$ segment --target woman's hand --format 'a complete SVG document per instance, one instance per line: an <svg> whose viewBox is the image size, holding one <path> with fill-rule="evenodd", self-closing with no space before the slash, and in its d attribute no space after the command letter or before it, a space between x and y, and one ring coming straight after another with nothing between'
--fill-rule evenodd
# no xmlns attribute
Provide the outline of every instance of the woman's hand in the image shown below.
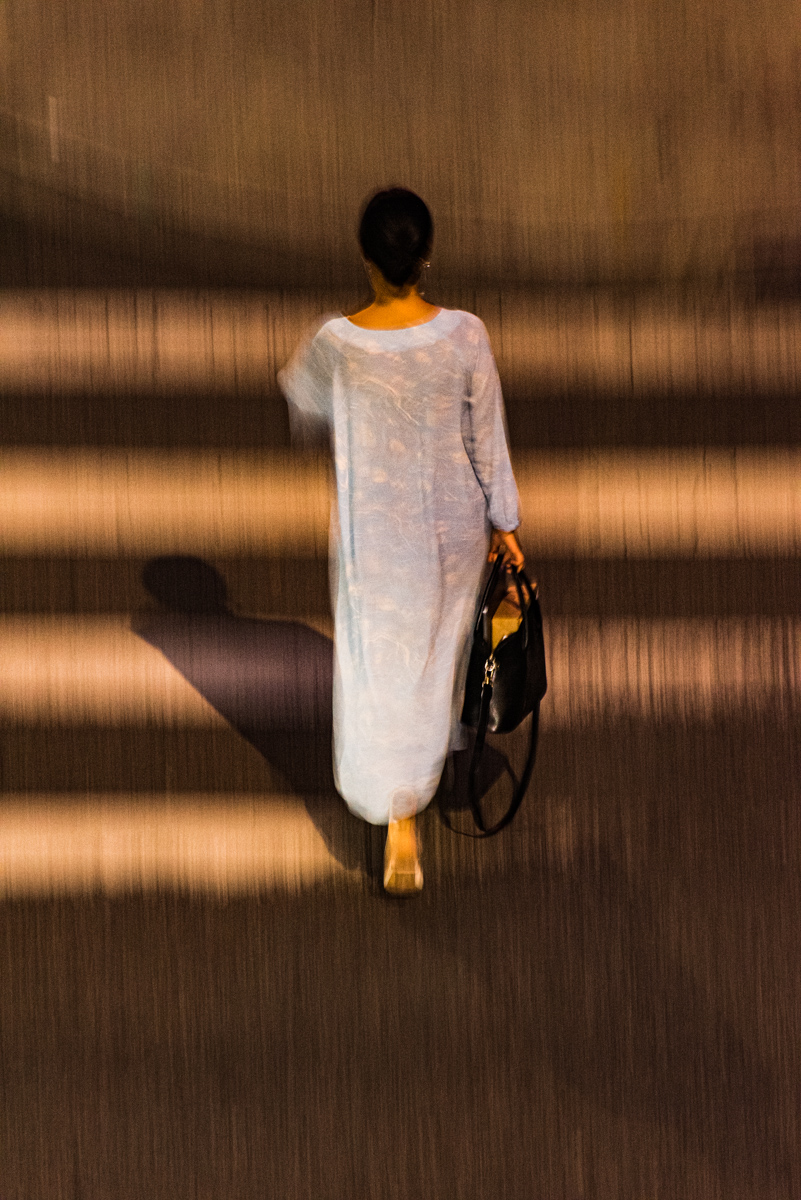
<svg viewBox="0 0 801 1200"><path fill-rule="evenodd" d="M492 532L490 549L488 559L490 563L494 562L502 546L505 550L505 560L508 565L522 569L525 564L525 559L514 532L507 532L495 529Z"/></svg>

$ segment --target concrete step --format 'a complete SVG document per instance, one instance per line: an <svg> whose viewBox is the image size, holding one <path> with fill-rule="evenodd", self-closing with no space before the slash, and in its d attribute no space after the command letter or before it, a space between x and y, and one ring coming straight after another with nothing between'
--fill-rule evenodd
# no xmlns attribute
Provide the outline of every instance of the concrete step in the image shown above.
<svg viewBox="0 0 801 1200"><path fill-rule="evenodd" d="M801 308L796 302L752 304L726 292L647 291L623 296L592 289L575 292L476 291L468 289L439 297L441 304L474 310L487 324L503 385L512 446L521 451L547 447L685 445L765 445L801 442L801 423L797 401L801 355ZM289 447L287 408L276 385L276 372L324 315L348 308L353 297L332 293L72 289L0 291L0 412L6 445L52 444L253 449Z"/></svg>
<svg viewBox="0 0 801 1200"><path fill-rule="evenodd" d="M736 897L750 877L791 881L797 890L799 848L797 785L801 764L796 715L768 710L723 714L708 722L606 720L578 730L543 727L537 766L523 806L511 826L490 841L477 842L446 829L439 818L441 803L458 829L474 829L465 801L463 761L453 788L447 779L420 819L427 896L442 897L452 885L474 887L502 875L536 891L563 876L625 891L654 888L659 869L680 889L703 889L710 878ZM92 730L83 730L81 744L90 752L84 779L57 780L57 760L77 751L67 731L56 728L41 737L42 765L54 768L41 788L34 777L23 790L0 790L0 898L176 892L213 898L299 896L322 884L336 889L380 891L384 832L353 817L333 791L286 792L253 773L249 789L221 787L233 745L220 742L198 760L208 768L196 787L186 786L190 771L174 763L168 788L148 790L149 772L132 761L119 777L92 778L107 743ZM504 812L525 746L525 729L490 741L485 811L489 820ZM155 758L153 742L141 746Z"/></svg>
<svg viewBox="0 0 801 1200"><path fill-rule="evenodd" d="M276 454L67 449L5 449L0 452L0 554L121 555L180 553L200 554L326 556L332 483L325 462ZM801 449L790 447L714 449L582 450L519 455L513 460L521 496L523 529L528 550L534 554L613 558L797 555L801 546Z"/></svg>
<svg viewBox="0 0 801 1200"><path fill-rule="evenodd" d="M28 555L0 557L0 615L96 615L135 614L156 609L154 574L162 576L164 600L202 612L224 604L233 615L263 612L313 623L330 617L328 559L301 557L203 555L203 559L177 554L159 562L147 556L101 557L72 552L54 557ZM529 552L530 571L539 580L541 601L548 616L598 616L668 618L766 616L801 616L801 556L710 558L587 558L557 557ZM525 528L522 534L523 545L528 550Z"/></svg>
<svg viewBox="0 0 801 1200"><path fill-rule="evenodd" d="M121 617L3 617L0 621L0 719L72 726L86 722L106 727L161 725L220 728L225 722L238 727L317 731L329 724L332 643L324 627L266 617L191 617L151 614L133 626ZM712 719L723 713L797 705L801 692L801 621L794 618L669 619L545 617L546 656L551 687L541 715L545 726L568 727L624 716L646 721Z"/></svg>
<svg viewBox="0 0 801 1200"><path fill-rule="evenodd" d="M167 888L223 895L307 887L332 875L340 883L359 878L355 870L347 871L328 850L301 800L291 796L192 795L156 796L87 794L0 796L0 897L102 892L110 894Z"/></svg>
<svg viewBox="0 0 801 1200"><path fill-rule="evenodd" d="M0 291L0 385L26 391L169 393L172 389L229 394L274 386L275 373L301 339L325 316L340 315L354 297L332 292L187 291L64 288ZM515 384L528 381L551 390L594 388L609 391L707 391L718 395L733 390L796 391L801 369L801 306L796 302L754 304L723 291L713 296L668 288L622 295L587 287L579 291L469 290L440 296L436 303L475 311L486 323L502 375Z"/></svg>

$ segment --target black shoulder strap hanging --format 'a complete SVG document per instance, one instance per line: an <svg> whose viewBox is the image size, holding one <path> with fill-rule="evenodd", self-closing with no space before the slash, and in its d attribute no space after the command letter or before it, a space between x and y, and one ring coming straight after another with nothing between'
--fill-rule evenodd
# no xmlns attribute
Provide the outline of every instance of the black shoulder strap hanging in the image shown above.
<svg viewBox="0 0 801 1200"><path fill-rule="evenodd" d="M527 790L535 763L538 743L539 705L535 705L531 715L529 738L529 747L525 764L506 813L493 825L487 828L481 809L478 794L478 773L484 748L488 722L491 687L482 690L481 716L468 774L468 798L475 823L480 832L476 833L458 829L453 825L447 812L440 805L440 816L447 828L460 835L478 839L494 836L506 827L516 815Z"/></svg>

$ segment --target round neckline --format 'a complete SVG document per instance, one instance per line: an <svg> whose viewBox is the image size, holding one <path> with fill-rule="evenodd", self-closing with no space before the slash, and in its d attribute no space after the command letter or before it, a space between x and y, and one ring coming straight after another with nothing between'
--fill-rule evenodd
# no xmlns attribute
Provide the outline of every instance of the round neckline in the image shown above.
<svg viewBox="0 0 801 1200"><path fill-rule="evenodd" d="M343 315L343 319L353 328L369 334L382 333L393 333L413 329L423 328L431 324L438 319L445 310L440 306L438 311L431 317L426 320L407 325L388 327L368 327L354 323L350 318Z"/></svg>

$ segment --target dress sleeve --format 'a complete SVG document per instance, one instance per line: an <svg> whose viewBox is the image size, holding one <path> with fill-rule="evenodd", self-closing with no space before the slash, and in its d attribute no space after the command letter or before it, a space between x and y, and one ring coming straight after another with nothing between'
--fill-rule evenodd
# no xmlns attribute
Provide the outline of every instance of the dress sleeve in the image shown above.
<svg viewBox="0 0 801 1200"><path fill-rule="evenodd" d="M306 337L277 376L278 383L289 404L290 425L293 437L305 440L306 436L320 431L322 426L330 426L333 412L333 348L319 326L316 333Z"/></svg>
<svg viewBox="0 0 801 1200"><path fill-rule="evenodd" d="M474 366L468 378L468 387L462 422L462 434L466 451L487 501L489 518L493 528L508 532L515 530L520 522L519 497L510 461L500 380L485 325L478 321L478 347Z"/></svg>

